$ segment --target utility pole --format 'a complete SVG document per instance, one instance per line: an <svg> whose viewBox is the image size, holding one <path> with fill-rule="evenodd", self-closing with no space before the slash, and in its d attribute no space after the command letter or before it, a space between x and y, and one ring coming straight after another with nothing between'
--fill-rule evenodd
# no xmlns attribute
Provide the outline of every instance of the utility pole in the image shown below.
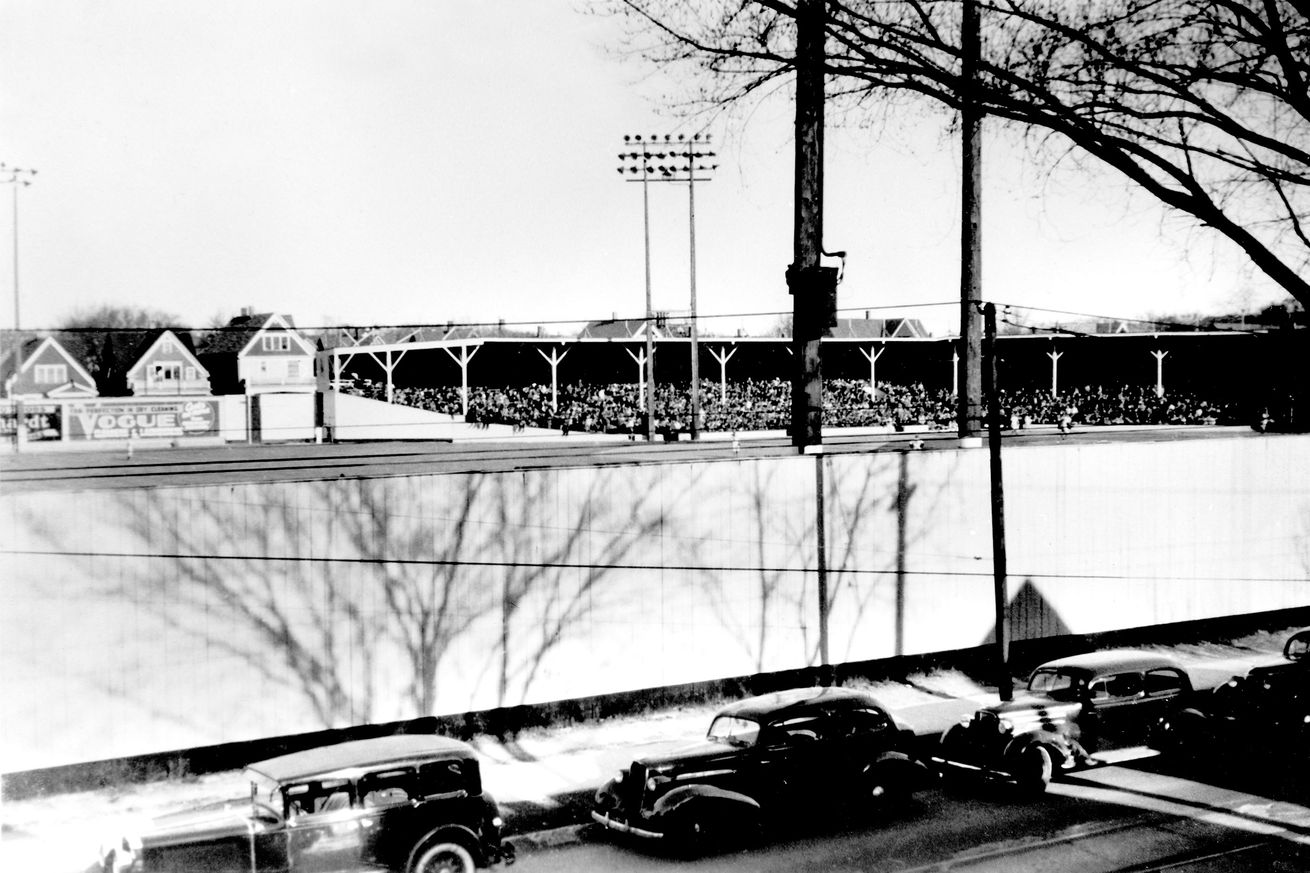
<svg viewBox="0 0 1310 873"><path fill-rule="evenodd" d="M1010 630L1009 625L1007 576L1008 572L1005 536L1004 501L1001 450L1001 413L999 399L999 371L996 337L997 333L995 305L987 302L981 308L985 326L984 357L984 387L987 400L987 421L990 470L995 622L995 652L998 688L1001 700L1010 701L1013 697L1013 689L1008 664Z"/></svg>
<svg viewBox="0 0 1310 873"><path fill-rule="evenodd" d="M797 368L793 373L791 431L793 445L802 450L822 443L822 385L820 359L820 340L835 322L838 269L822 266L824 87L826 0L798 0L796 11L797 30L796 73L794 256L786 274L789 291L793 296L793 358Z"/></svg>
<svg viewBox="0 0 1310 873"><path fill-rule="evenodd" d="M646 221L647 295L647 332L649 337L652 312L650 292L649 204L646 199L649 182L687 182L689 197L690 324L691 410L690 434L693 440L699 438L700 398L698 389L699 373L695 217L695 186L697 182L708 182L718 165L705 162L716 158L716 153L709 150L711 136L698 134L690 136L665 134L662 138L657 135L647 137L640 135L624 136L624 147L627 151L620 154L619 173L628 175L625 181L642 182ZM653 367L647 372L652 375L647 394L653 396ZM653 350L648 344L647 359L653 361Z"/></svg>
<svg viewBox="0 0 1310 873"><path fill-rule="evenodd" d="M19 229L18 192L20 187L29 187L38 170L12 167L0 163L0 184L10 184L12 191L12 234L13 300L15 351L15 376L21 375L23 364L24 342L21 334L20 287L19 282ZM16 401L14 409L15 421L15 450L20 451L26 441L26 426L22 401Z"/></svg>
<svg viewBox="0 0 1310 873"><path fill-rule="evenodd" d="M981 338L980 309L982 301L981 228L981 102L978 98L978 69L980 61L980 12L977 0L964 0L961 36L962 81L961 109L962 151L961 242L961 285L960 368L963 372L957 388L957 413L958 435L962 438L978 436L981 411L980 343Z"/></svg>

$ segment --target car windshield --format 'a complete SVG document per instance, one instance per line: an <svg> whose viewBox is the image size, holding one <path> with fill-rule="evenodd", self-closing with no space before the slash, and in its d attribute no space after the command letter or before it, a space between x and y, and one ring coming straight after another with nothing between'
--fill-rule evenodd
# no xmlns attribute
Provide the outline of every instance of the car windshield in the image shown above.
<svg viewBox="0 0 1310 873"><path fill-rule="evenodd" d="M1076 698L1083 683L1083 677L1056 669L1039 669L1030 678L1028 689L1032 693L1045 695L1056 699L1071 700Z"/></svg>
<svg viewBox="0 0 1310 873"><path fill-rule="evenodd" d="M718 716L713 721L706 736L710 741L722 743L737 747L749 747L755 744L759 736L760 726L757 722L733 716Z"/></svg>

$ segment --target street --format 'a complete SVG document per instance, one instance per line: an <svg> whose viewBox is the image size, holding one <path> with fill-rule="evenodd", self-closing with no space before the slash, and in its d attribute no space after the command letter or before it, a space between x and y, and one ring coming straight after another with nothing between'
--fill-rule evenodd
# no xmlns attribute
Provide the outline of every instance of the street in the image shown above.
<svg viewBox="0 0 1310 873"><path fill-rule="evenodd" d="M781 833L762 845L687 861L670 853L588 832L583 844L524 853L517 868L527 871L650 871L674 869L728 871L794 870L1003 873L1062 871L1068 873L1144 873L1167 870L1195 873L1304 871L1310 867L1310 809L1303 781L1293 773L1259 779L1264 794L1250 792L1251 770L1240 769L1214 786L1167 773L1154 759L1080 773L1051 787L1047 797L1023 802L1001 790L931 791L919 796L911 807L866 824L855 822L819 832Z"/></svg>

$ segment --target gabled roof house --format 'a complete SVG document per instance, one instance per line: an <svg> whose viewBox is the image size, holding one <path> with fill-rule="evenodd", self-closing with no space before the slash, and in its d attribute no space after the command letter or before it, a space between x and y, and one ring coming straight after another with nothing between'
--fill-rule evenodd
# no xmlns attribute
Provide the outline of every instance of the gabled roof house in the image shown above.
<svg viewBox="0 0 1310 873"><path fill-rule="evenodd" d="M209 369L215 393L312 392L315 388L315 346L301 335L288 315L273 313L256 314L247 309L225 327L213 331L199 351L199 359Z"/></svg>
<svg viewBox="0 0 1310 873"><path fill-rule="evenodd" d="M208 395L212 393L209 372L199 361L193 349L189 334L178 334L171 330L163 329L150 332L136 348L133 362L126 372L126 386L129 393L135 396L153 396Z"/></svg>
<svg viewBox="0 0 1310 873"><path fill-rule="evenodd" d="M48 337L22 338L5 350L0 360L0 371L5 397L11 399L78 399L98 396L99 392L95 380L79 360L54 338Z"/></svg>

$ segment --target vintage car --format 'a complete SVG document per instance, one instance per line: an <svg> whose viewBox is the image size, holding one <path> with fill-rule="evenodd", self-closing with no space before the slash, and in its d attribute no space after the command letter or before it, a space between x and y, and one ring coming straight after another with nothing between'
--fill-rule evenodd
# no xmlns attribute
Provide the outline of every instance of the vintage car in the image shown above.
<svg viewBox="0 0 1310 873"><path fill-rule="evenodd" d="M1303 628L1290 635L1284 645L1282 659L1253 664L1246 672L1235 676L1209 693L1199 695L1184 708L1162 719L1160 726L1161 751L1172 757L1186 759L1218 755L1230 761L1252 754L1271 754L1283 760L1307 760L1310 744L1310 628Z"/></svg>
<svg viewBox="0 0 1310 873"><path fill-rule="evenodd" d="M613 831L660 843L689 854L758 834L764 827L830 813L862 801L874 806L905 797L934 778L930 769L911 755L914 733L901 727L882 705L869 694L838 688L806 688L750 698L725 707L712 720L705 740L665 756L638 759L597 791L592 819Z"/></svg>
<svg viewBox="0 0 1310 873"><path fill-rule="evenodd" d="M153 820L145 830L116 839L100 851L103 873L195 873L260 873L264 871L337 871L384 870L408 873L453 873L513 860L512 847L501 842L501 820L495 800L482 791L479 763L471 747L455 740L431 735L397 735L325 746L262 761L247 767L250 796L169 814Z"/></svg>
<svg viewBox="0 0 1310 873"><path fill-rule="evenodd" d="M1097 763L1096 752L1153 743L1156 726L1192 696L1192 682L1186 671L1168 656L1133 650L1108 650L1064 658L1043 664L1031 673L1026 692L1012 701L981 709L944 732L934 762L948 775L969 774L1013 784L1030 793L1042 793L1055 774Z"/></svg>

